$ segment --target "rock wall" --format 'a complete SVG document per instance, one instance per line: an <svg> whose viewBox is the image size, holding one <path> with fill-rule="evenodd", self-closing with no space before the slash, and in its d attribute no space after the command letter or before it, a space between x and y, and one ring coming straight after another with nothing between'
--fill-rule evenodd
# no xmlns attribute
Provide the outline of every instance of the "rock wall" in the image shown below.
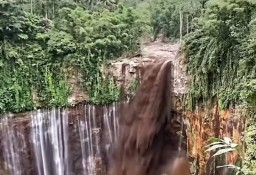
<svg viewBox="0 0 256 175"><path fill-rule="evenodd" d="M107 166L106 158L107 156L107 147L113 143L117 134L118 122L117 124L118 105L101 106L83 105L82 104L68 109L61 109L41 110L7 116L1 116L0 125L0 175L35 175L43 174L62 175L66 174L71 175L81 175L85 174L92 175L105 175Z"/></svg>
<svg viewBox="0 0 256 175"><path fill-rule="evenodd" d="M171 107L173 111L175 111L182 116L188 139L187 145L188 149L187 152L191 162L191 170L196 175L224 175L228 175L227 171L223 169L217 169L213 168L214 163L217 164L223 165L224 162L214 162L209 153L205 152L205 147L207 144L207 140L212 137L219 137L217 138L230 137L236 143L242 145L243 132L245 128L246 116L245 112L242 107L237 107L226 110L222 110L216 105L207 111L203 106L197 106L197 109L193 112L189 111L185 108L188 91L189 78L187 74L187 68L182 54L179 53L179 44L172 44L157 42L154 43L144 44L142 51L142 57L138 57L129 59L123 59L112 62L112 71L120 85L124 86L126 90L129 86L133 78L140 78L140 73L142 66L150 62L153 62L159 59L168 59L172 61L173 67L171 75L172 91L172 103ZM227 164L235 164L238 158L238 154L231 154L225 158ZM244 150L239 153L242 155Z"/></svg>
<svg viewBox="0 0 256 175"><path fill-rule="evenodd" d="M185 103L185 99L188 91L188 85L189 79L187 75L187 68L185 64L184 65L184 60L182 55L180 55L179 44L175 43L164 43L157 41L152 43L151 42L143 44L140 57L135 57L128 59L127 58L123 59L118 59L110 63L110 71L117 81L119 85L123 88L125 92L128 92L132 81L135 78L140 78L140 76L142 69L146 64L154 62L158 60L164 59L172 61L172 69L170 82L171 84L172 105L172 109L176 111L180 111L184 110Z"/></svg>
<svg viewBox="0 0 256 175"><path fill-rule="evenodd" d="M185 112L188 120L190 125L187 131L188 133L188 153L192 161L192 169L195 174L202 175L212 175L217 174L222 175L227 175L229 174L226 169L214 169L213 167L214 163L221 165L226 164L236 164L240 156L237 153L231 154L224 158L225 160L222 162L219 161L213 162L213 160L207 152L205 152L205 147L207 144L207 140L212 137L220 138L227 137L232 138L233 142L243 145L242 138L243 140L243 132L245 129L246 120L246 116L245 112L242 108L238 107L232 109L226 110L220 110L217 104L210 110L206 110L202 107L198 107L195 112ZM242 155L244 151L242 148L240 154Z"/></svg>
<svg viewBox="0 0 256 175"><path fill-rule="evenodd" d="M243 110L239 107L223 111L216 104L211 110L207 110L202 106L198 106L195 112L187 111L185 108L185 104L187 96L189 78L186 73L187 69L183 57L179 53L179 44L173 44L167 43L155 42L153 43L144 43L142 49L141 56L128 59L118 59L110 63L109 71L115 78L117 82L123 89L126 93L128 91L132 81L135 78L140 78L143 65L153 62L159 59L168 59L172 61L173 66L171 74L171 81L172 101L171 108L177 115L176 119L181 121L182 118L186 131L187 143L187 149L188 155L191 161L191 169L195 175L214 175L212 168L213 162L208 153L205 152L206 141L211 137L223 137L225 136L233 138L233 141L237 143L242 143L243 132L245 127L246 117ZM75 68L70 68L70 75L67 77L71 85L72 94L69 99L69 102L74 105L88 100L88 96L83 90L79 88L79 80L81 77ZM29 132L28 114L18 114L16 120L19 121L14 124L15 128L20 125L21 132ZM70 139L78 148L80 143L78 141L80 136L77 131L71 128L70 132L72 136ZM82 112L78 106L77 110L70 110L69 115L74 115L71 118L75 119ZM239 156L233 154L226 158L228 163L234 163ZM5 169L5 163L1 160L0 167L0 174L9 174L1 171ZM71 150L74 151L73 155L77 155L77 162L81 162L81 157L76 151L76 147ZM27 164L27 171L32 171L30 166L35 166L32 164ZM74 127L75 120L70 122L70 128ZM83 167L78 163L77 167L77 171ZM219 170L218 174L223 174L223 172ZM99 165L101 160L99 158ZM4 159L1 156L0 159Z"/></svg>
<svg viewBox="0 0 256 175"><path fill-rule="evenodd" d="M82 76L78 69L75 67L69 67L68 71L67 80L68 81L70 85L70 89L71 93L69 98L68 99L68 103L72 105L73 106L79 103L88 101L89 100L89 96L86 92L85 89L82 89L81 86L80 82L82 82Z"/></svg>

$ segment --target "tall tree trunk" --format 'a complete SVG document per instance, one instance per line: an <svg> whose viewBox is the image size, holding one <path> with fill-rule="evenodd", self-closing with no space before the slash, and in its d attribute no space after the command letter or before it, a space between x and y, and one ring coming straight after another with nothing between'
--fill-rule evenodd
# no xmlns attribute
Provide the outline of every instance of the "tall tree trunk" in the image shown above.
<svg viewBox="0 0 256 175"><path fill-rule="evenodd" d="M181 8L180 9L180 43L182 40L182 36L183 22L183 16Z"/></svg>
<svg viewBox="0 0 256 175"><path fill-rule="evenodd" d="M187 35L189 32L189 15L187 13L187 17L186 20L187 18L186 24L187 22L186 26L187 24L186 30L187 28Z"/></svg>
<svg viewBox="0 0 256 175"><path fill-rule="evenodd" d="M52 3L52 11L53 9L52 14L52 19L54 19L55 15L55 1L53 0Z"/></svg>
<svg viewBox="0 0 256 175"><path fill-rule="evenodd" d="M31 7L30 11L31 9L31 14L33 14L33 0L31 0L30 3L30 9Z"/></svg>
<svg viewBox="0 0 256 175"><path fill-rule="evenodd" d="M158 35L160 30L160 27L158 26L156 26L154 32L153 37L153 41L156 41Z"/></svg>

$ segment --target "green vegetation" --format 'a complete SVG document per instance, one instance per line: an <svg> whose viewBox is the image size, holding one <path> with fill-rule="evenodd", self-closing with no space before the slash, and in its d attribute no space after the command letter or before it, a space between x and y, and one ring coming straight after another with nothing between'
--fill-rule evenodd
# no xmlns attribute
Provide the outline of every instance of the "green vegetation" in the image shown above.
<svg viewBox="0 0 256 175"><path fill-rule="evenodd" d="M159 35L163 38L178 39L182 42L188 66L188 72L191 79L189 91L189 105L191 109L200 103L204 103L209 109L214 102L218 101L219 106L223 109L239 104L244 104L248 109L248 126L245 133L245 141L247 145L247 150L242 169L246 175L254 175L256 171L256 161L255 157L256 149L255 137L256 77L256 1L252 0L131 0L87 0L75 1L71 0L49 1L22 1L0 0L0 113L8 111L17 112L41 107L68 106L68 98L71 92L69 83L71 70L77 71L82 74L80 85L84 91L88 93L91 102L98 104L104 104L119 100L121 95L119 88L112 77L105 75L107 62L125 54L137 52L140 37L151 35L155 41ZM131 84L128 95L133 95L138 85L138 80L134 79Z"/></svg>
<svg viewBox="0 0 256 175"><path fill-rule="evenodd" d="M183 44L183 50L186 54L186 59L188 66L188 72L191 78L189 97L189 106L193 109L199 103L205 103L209 106L218 99L219 105L222 109L245 102L249 105L256 105L256 73L255 58L256 54L255 49L256 44L255 40L256 34L256 2L252 0L186 0L182 1L178 0L154 0L142 1L136 0L135 6L139 7L138 11L148 23L151 29L154 41L160 34L164 38L176 39L180 38ZM145 6L148 10L146 13Z"/></svg>
<svg viewBox="0 0 256 175"><path fill-rule="evenodd" d="M201 2L197 0L182 0L184 1L177 0L173 0L169 1L165 0L157 0L153 1L150 7L150 11L152 12L151 17L151 25L153 28L153 34L154 40L155 40L160 33L164 38L170 38L170 37L174 38L178 38L183 36L184 35L190 33L193 28L192 21L195 16L199 13L202 6Z"/></svg>
<svg viewBox="0 0 256 175"><path fill-rule="evenodd" d="M206 107L206 109L210 109L213 103L218 102L220 108L225 109L241 104L248 109L248 122L245 134L245 140L247 148L242 169L236 169L243 172L247 175L254 175L256 171L255 165L256 161L255 156L255 131L256 99L256 18L256 1L252 0L186 0L182 1L172 0L152 0L150 3L150 24L154 40L160 34L163 38L180 39L183 45L182 50L185 54L186 62L188 66L188 72L191 79L189 90L188 102L190 109L194 110L197 105L203 103Z"/></svg>
<svg viewBox="0 0 256 175"><path fill-rule="evenodd" d="M248 124L245 133L245 140L247 148L245 157L243 161L242 172L247 175L253 175L256 171L255 166L256 161L255 156L255 138L256 134L253 132L255 128L256 86L256 54L255 50L256 42L256 30L255 26L256 16L256 5L255 1L245 0L211 0L206 3L205 7L201 12L193 21L193 29L184 39L184 50L186 54L189 74L191 77L191 82L189 91L189 103L192 110L198 103L205 103L209 108L214 101L218 100L219 105L222 109L232 107L236 104L245 104L248 108Z"/></svg>
<svg viewBox="0 0 256 175"><path fill-rule="evenodd" d="M194 31L185 37L185 49L187 56L187 60L189 68L189 73L191 76L190 97L191 107L195 106L198 102L216 100L218 99L221 108L226 108L233 104L241 103L244 100L251 101L255 95L255 70L255 52L254 46L255 42L254 17L256 8L255 3L245 0L228 0L224 1L210 1L203 15L199 16L196 20Z"/></svg>
<svg viewBox="0 0 256 175"><path fill-rule="evenodd" d="M107 77L103 77L103 64L107 61L115 58L127 52L132 52L138 50L137 43L142 30L140 23L134 9L114 4L105 4L105 8L101 8L105 3L98 3L97 11L93 9L84 8L83 4L69 2L54 4L41 4L46 8L41 8L40 4L30 4L25 2L18 2L0 1L0 44L1 48L0 59L0 112L30 110L36 107L66 106L68 103L67 99L70 94L70 89L67 80L70 73L68 68L73 67L82 73L82 80L81 85L89 94L91 101L98 104L109 103L119 99L119 90L112 78Z"/></svg>
<svg viewBox="0 0 256 175"><path fill-rule="evenodd" d="M136 92L138 88L139 84L140 83L138 78L133 78L130 84L129 90L128 94L129 93L128 95L131 97L135 96Z"/></svg>
<svg viewBox="0 0 256 175"><path fill-rule="evenodd" d="M216 162L217 161L220 160L228 154L236 152L237 153L239 153L239 148L241 147L237 144L235 143L233 143L231 139L227 137L222 138L224 139L215 138L211 138L208 140L209 144L205 147L207 148L206 151L209 152L216 152L211 156L215 158L213 163L215 164ZM230 164L225 164L215 167L220 169L223 168L228 168L233 170L235 175L240 175L244 174L244 173L241 167L241 158L243 157L239 157L239 158L235 164L236 165ZM216 161L216 156L218 158Z"/></svg>
<svg viewBox="0 0 256 175"><path fill-rule="evenodd" d="M254 122L250 122L252 123L248 125L250 126L247 126L245 134L245 141L247 146L244 160L243 161L243 171L244 171L246 175L252 175L256 174L256 161L255 157L256 153L256 141L255 136L256 138L256 133L255 120Z"/></svg>
<svg viewBox="0 0 256 175"><path fill-rule="evenodd" d="M256 161L255 156L255 138L256 134L253 132L255 124L256 91L256 87L255 83L256 79L256 54L255 50L256 42L256 30L255 26L256 16L256 5L255 1L245 0L211 0L206 3L205 7L201 12L193 21L193 29L184 39L184 50L186 54L189 74L191 77L191 82L189 91L189 104L192 109L200 103L205 103L209 108L214 101L218 100L219 105L222 109L232 107L237 104L245 104L248 108L248 123L245 134L245 140L247 148L242 168L243 173L247 175L251 175L255 174L256 170L254 165Z"/></svg>

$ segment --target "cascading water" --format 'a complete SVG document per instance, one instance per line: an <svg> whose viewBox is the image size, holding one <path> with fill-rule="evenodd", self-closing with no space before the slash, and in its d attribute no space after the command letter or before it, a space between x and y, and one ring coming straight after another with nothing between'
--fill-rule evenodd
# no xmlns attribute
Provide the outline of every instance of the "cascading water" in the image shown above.
<svg viewBox="0 0 256 175"><path fill-rule="evenodd" d="M10 174L21 175L22 173L21 169L22 165L21 164L21 160L20 156L21 156L19 152L25 148L24 141L24 135L21 133L19 131L9 119L8 121L9 116L10 118L13 116L8 115L2 119L1 125L0 125L3 143L2 141L4 153L3 151L3 156L6 161L6 166L8 166Z"/></svg>
<svg viewBox="0 0 256 175"><path fill-rule="evenodd" d="M120 131L114 146L112 160L108 174L111 175L157 175L161 174L184 175L191 175L189 167L189 162L182 150L184 150L181 135L176 134L180 129L176 130L175 127L175 119L170 110L171 105L170 80L171 65L170 60L158 60L158 61L143 68L141 75L142 75L142 80L134 98L123 110L120 117ZM184 129L182 123L181 129Z"/></svg>
<svg viewBox="0 0 256 175"><path fill-rule="evenodd" d="M109 147L113 144L117 137L118 125L117 114L118 104L112 104L114 105L99 107L100 106L86 105L80 106L74 109L64 109L38 110L30 113L30 117L26 117L21 121L8 115L3 117L0 121L0 162L0 174L7 175L93 175L100 174L99 171L104 171L104 164L100 163L103 158L104 152L107 152Z"/></svg>
<svg viewBox="0 0 256 175"><path fill-rule="evenodd" d="M114 143L116 140L117 137L118 125L119 127L116 115L117 114L116 110L116 106L114 104L113 108L110 109L106 107L104 107L104 121L106 128L107 131L105 132L109 135L106 137L110 139L110 143Z"/></svg>
<svg viewBox="0 0 256 175"><path fill-rule="evenodd" d="M52 109L54 110L43 112L40 110L31 116L31 120L32 126L31 135L37 167L37 171L38 175L50 175L54 174L59 175L66 175L70 174L70 167L69 160L68 155L69 157L68 142L68 119L67 112L59 109Z"/></svg>

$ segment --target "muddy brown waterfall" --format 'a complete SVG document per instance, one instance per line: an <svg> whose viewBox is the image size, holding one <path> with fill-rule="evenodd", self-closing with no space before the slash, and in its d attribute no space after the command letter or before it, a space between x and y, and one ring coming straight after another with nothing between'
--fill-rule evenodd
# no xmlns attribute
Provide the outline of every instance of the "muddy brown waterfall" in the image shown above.
<svg viewBox="0 0 256 175"><path fill-rule="evenodd" d="M171 104L170 103L171 98L170 93L170 79L171 65L170 61L159 61L145 67L142 71L142 79L141 84L134 99L129 104L123 108L123 111L120 117L120 129L117 141L113 148L113 152L109 175L160 175L162 174L189 175L189 164L181 150L184 150L184 144L180 142L180 138L176 133L176 131L180 130L180 123L176 120L174 118L170 111ZM175 172L175 166L178 170L181 166L183 172ZM175 129L175 122L179 123Z"/></svg>

